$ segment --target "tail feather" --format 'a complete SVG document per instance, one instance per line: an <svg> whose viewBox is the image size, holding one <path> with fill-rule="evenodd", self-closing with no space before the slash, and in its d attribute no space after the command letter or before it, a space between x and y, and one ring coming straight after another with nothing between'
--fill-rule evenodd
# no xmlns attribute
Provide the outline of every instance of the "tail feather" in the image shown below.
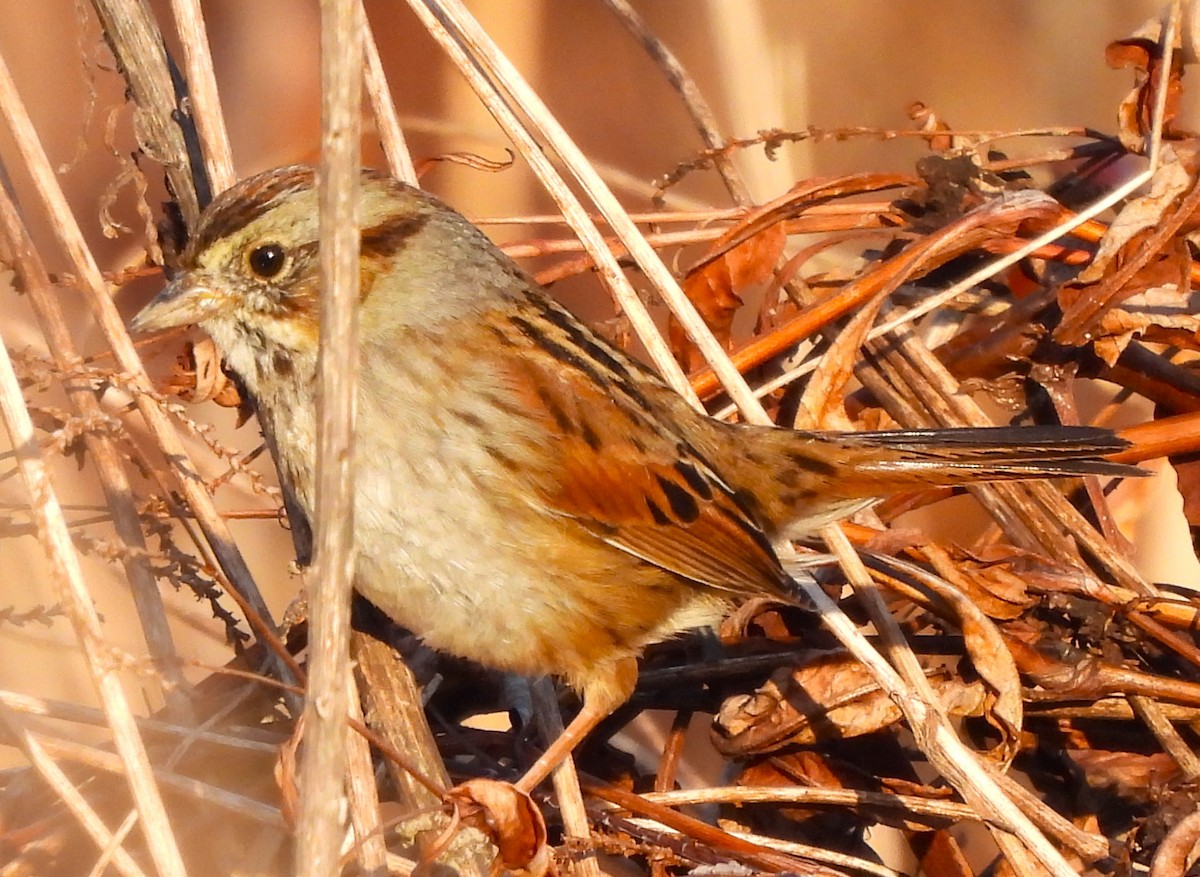
<svg viewBox="0 0 1200 877"><path fill-rule="evenodd" d="M1123 450L1130 444L1109 430L1091 427L1036 426L952 429L903 430L861 433L846 437L847 445L857 445L865 452L856 463L859 472L889 480L906 475L929 484L954 484L967 481L1019 480L1027 478L1096 475L1126 477L1144 474L1138 467L1106 460L1103 456Z"/></svg>
<svg viewBox="0 0 1200 877"><path fill-rule="evenodd" d="M758 509L772 535L795 536L813 532L822 525L844 517L882 497L914 489L986 482L1091 475L1126 477L1145 474L1141 469L1104 458L1128 447L1129 443L1106 429L1052 426L905 430L859 433L805 432L742 425L748 449L744 456L727 461L734 483L753 484L769 472L776 489L757 491Z"/></svg>

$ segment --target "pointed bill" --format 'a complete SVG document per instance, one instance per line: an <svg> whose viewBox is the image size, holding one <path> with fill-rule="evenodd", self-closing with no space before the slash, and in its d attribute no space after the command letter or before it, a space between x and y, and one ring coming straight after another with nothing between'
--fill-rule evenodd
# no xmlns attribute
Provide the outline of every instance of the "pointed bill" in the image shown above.
<svg viewBox="0 0 1200 877"><path fill-rule="evenodd" d="M231 296L211 283L202 275L187 272L178 276L162 290L140 311L135 315L130 324L131 331L141 333L159 331L176 327L200 323L222 311L231 301Z"/></svg>

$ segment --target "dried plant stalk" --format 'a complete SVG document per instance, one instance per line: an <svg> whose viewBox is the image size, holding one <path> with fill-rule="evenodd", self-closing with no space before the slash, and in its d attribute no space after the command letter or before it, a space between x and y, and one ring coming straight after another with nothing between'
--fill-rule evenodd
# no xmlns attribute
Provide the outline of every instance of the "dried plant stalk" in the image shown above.
<svg viewBox="0 0 1200 877"><path fill-rule="evenodd" d="M309 581L311 643L304 721L305 732L298 825L297 874L318 877L336 874L344 808L348 703L350 601L355 565L354 534L354 416L358 384L359 342L357 316L360 283L358 186L360 169L359 136L362 75L362 9L358 0L324 0L321 5L322 87L322 153L318 176L320 249L321 308L317 387L318 417L316 475L315 567Z"/></svg>

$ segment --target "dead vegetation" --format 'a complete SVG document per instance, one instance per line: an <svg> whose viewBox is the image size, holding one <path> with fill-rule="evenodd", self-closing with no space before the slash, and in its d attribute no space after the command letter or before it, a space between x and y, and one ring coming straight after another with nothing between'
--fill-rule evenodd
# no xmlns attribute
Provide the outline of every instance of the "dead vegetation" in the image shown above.
<svg viewBox="0 0 1200 877"><path fill-rule="evenodd" d="M1142 494L1088 481L971 488L987 523L966 534L937 525L969 502L938 491L896 497L792 553L817 612L749 602L712 639L690 638L651 649L634 699L579 753L580 778L559 776L554 797L531 803L506 786L541 744L529 730L489 730L476 717L507 710L552 737L560 703L546 682L524 687L429 652L362 606L351 645L357 687L344 763L331 767L352 800L341 865L347 873L407 872L436 860L468 872L488 872L496 853L509 869L684 873L705 865L721 872L896 873L879 854L886 834L905 873L1186 873L1193 867L1200 758L1200 605L1191 591L1145 580L1121 529ZM932 108L914 104L912 129L770 130L740 141L723 137L686 72L622 0L605 1L662 65L710 147L662 175L662 193L692 173L721 175L731 207L630 215L455 1L412 0L425 25L462 67L568 217L562 233L509 244L513 256L535 260L543 283L594 271L610 286L622 312L604 328L645 353L672 382L720 415L801 427L865 429L1053 422L1119 425L1137 399L1154 418L1125 429L1124 462L1170 461L1194 538L1200 523L1200 321L1193 287L1200 201L1200 139L1176 123L1185 69L1197 49L1175 6L1147 32L1109 45L1106 58L1134 73L1115 130L957 131ZM264 450L250 425L225 438L208 425L213 401L252 416L202 339L157 339L152 382L112 302L113 288L170 260L209 194L231 183L233 168L194 4L173 5L189 95L183 113L153 19L138 2L94 0L93 7L138 111L140 151L127 175L143 192L165 175L176 198L155 226L146 213L144 265L101 273L73 217L6 69L0 69L0 110L18 148L3 158L34 180L40 201L18 206L0 194L0 255L41 334L35 343L9 338L0 368L0 401L13 446L2 477L25 484L25 503L4 509L2 541L35 533L49 554L60 601L32 606L6 588L0 631L72 623L100 709L11 688L0 691L0 740L22 757L0 780L0 874L287 873L299 806L296 767L310 623L303 603L273 620L229 527L236 519L282 517L284 498L253 462ZM916 138L925 148L912 170L803 179L773 201L753 205L728 159L734 152L773 152L802 139ZM211 630L227 644L225 666L179 649L159 588L185 589L212 608ZM120 572L145 648L129 652L109 643L85 573L100 563ZM373 46L367 39L366 87L374 129L397 176L415 176ZM648 771L609 739L648 710L671 712L665 745ZM104 341L81 349L68 310L83 300ZM94 481L99 501L76 503L63 478ZM30 213L50 218L56 239L34 239L26 223ZM309 555L309 528L293 514L290 525L300 557ZM221 500L234 483L254 503L238 509ZM715 713L710 744L686 737ZM575 181L567 185L543 152L552 150ZM51 277L49 250L70 269Z"/></svg>

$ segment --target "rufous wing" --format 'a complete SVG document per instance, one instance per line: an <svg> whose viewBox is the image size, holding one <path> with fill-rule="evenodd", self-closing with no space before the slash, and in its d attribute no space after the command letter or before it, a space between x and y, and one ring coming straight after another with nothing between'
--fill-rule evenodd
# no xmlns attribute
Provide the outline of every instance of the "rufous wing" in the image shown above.
<svg viewBox="0 0 1200 877"><path fill-rule="evenodd" d="M644 394L668 392L657 386L641 386L637 373L617 371L604 375L606 387L587 372L530 350L528 356L496 365L505 371L506 383L527 413L552 437L548 466L535 483L540 502L549 512L569 518L606 543L703 586L742 593L780 594L787 580L753 507L753 498L739 494L723 481L694 447L656 418L660 406L648 402ZM623 367L621 360L588 365L594 369Z"/></svg>

